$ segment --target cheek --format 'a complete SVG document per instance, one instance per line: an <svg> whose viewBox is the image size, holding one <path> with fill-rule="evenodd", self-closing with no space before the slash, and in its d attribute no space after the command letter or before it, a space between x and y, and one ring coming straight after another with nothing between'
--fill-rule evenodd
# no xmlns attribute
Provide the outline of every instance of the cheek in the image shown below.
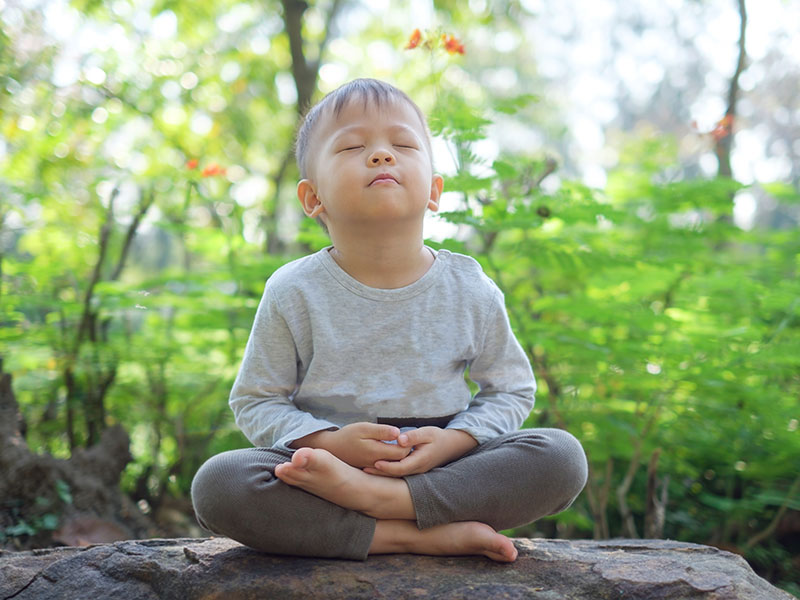
<svg viewBox="0 0 800 600"><path fill-rule="evenodd" d="M432 169L429 165L425 164L419 166L417 170L417 178L419 182L419 186L425 188L426 192L430 188L433 182L433 178L434 174Z"/></svg>
<svg viewBox="0 0 800 600"><path fill-rule="evenodd" d="M347 157L331 163L327 172L329 177L341 180L343 179L347 180L353 177L351 175L343 176L347 173L351 173L360 166L360 162L354 159L354 157Z"/></svg>

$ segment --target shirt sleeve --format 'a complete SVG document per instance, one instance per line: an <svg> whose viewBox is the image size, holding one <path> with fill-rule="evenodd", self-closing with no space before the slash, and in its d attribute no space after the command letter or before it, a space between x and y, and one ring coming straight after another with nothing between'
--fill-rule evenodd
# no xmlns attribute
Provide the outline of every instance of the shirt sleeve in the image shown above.
<svg viewBox="0 0 800 600"><path fill-rule="evenodd" d="M239 372L232 388L229 401L237 425L255 446L288 448L288 443L317 431L338 429L337 425L315 417L309 413L298 409L292 401L298 378L296 340L281 311L268 283L258 308Z"/></svg>
<svg viewBox="0 0 800 600"><path fill-rule="evenodd" d="M466 409L456 415L447 427L465 431L474 437L480 444L502 434L517 430L528 416L535 403L536 381L528 359L512 331L505 307L503 296L498 288L495 293L488 312L479 353L469 366L469 377L479 386L479 390Z"/></svg>

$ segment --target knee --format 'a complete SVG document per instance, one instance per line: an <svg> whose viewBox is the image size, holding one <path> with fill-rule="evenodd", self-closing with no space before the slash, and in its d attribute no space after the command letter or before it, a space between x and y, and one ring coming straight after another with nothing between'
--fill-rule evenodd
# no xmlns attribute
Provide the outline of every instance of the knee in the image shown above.
<svg viewBox="0 0 800 600"><path fill-rule="evenodd" d="M546 431L550 439L553 474L558 478L565 502L556 512L566 509L571 505L585 487L588 476L588 464L584 450L580 442L569 432L559 429L550 429Z"/></svg>
<svg viewBox="0 0 800 600"><path fill-rule="evenodd" d="M234 450L213 456L202 465L192 481L191 490L192 501L197 519L203 527L216 533L226 533L228 521L236 507L247 506L259 479L273 479L272 472L262 467L258 469L247 456L248 451Z"/></svg>
<svg viewBox="0 0 800 600"><path fill-rule="evenodd" d="M581 444L573 435L566 431L562 430L554 430L558 432L558 444L561 449L561 455L563 458L564 467L572 476L578 487L578 492L583 489L586 483L588 475L588 465L585 453Z"/></svg>
<svg viewBox="0 0 800 600"><path fill-rule="evenodd" d="M547 481L562 500L559 507L555 512L563 510L571 505L583 489L586 483L588 475L588 466L585 453L581 444L574 436L565 430L552 428L554 429L537 429L520 432L524 440L536 454L533 458L546 474Z"/></svg>
<svg viewBox="0 0 800 600"><path fill-rule="evenodd" d="M216 533L221 532L212 525L219 520L217 513L222 504L219 499L223 493L223 483L230 474L230 462L224 453L210 458L203 464L194 476L191 487L191 497L196 518L203 527Z"/></svg>

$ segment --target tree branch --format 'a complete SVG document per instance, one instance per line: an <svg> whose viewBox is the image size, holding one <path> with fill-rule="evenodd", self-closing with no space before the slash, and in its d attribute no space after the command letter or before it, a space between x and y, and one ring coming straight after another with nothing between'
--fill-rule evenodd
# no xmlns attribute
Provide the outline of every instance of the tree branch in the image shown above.
<svg viewBox="0 0 800 600"><path fill-rule="evenodd" d="M77 355L80 345L93 317L91 308L91 304L95 287L100 279L103 265L107 254L110 237L113 228L114 212L114 204L119 193L119 186L115 186L109 198L109 204L106 214L106 218L100 230L98 256L84 297L83 310L76 335L72 352L73 357Z"/></svg>
<svg viewBox="0 0 800 600"><path fill-rule="evenodd" d="M330 40L333 36L333 28L336 17L343 3L342 0L334 0L326 18L325 29L325 33L322 41L320 42L318 50L318 57L313 66L315 73L318 73L324 52Z"/></svg>
<svg viewBox="0 0 800 600"><path fill-rule="evenodd" d="M589 479L586 489L589 504L593 519L593 538L597 540L606 539L610 538L607 515L607 508L613 470L613 458L609 457L606 462L605 469L605 478L598 494L595 493L595 487L597 484L596 475L591 463L589 463Z"/></svg>
<svg viewBox="0 0 800 600"><path fill-rule="evenodd" d="M769 525L762 531L754 535L745 543L744 548L745 552L749 550L771 536L773 534L781 520L788 509L788 505L791 500L796 497L800 489L800 474L795 479L782 504Z"/></svg>
<svg viewBox="0 0 800 600"><path fill-rule="evenodd" d="M546 382L548 387L548 392L549 410L553 413L557 427L567 430L566 422L557 404L557 400L561 394L561 389L560 385L553 375L549 368L546 354L537 355L533 352L533 348L528 348L528 352L533 360L537 376Z"/></svg>
<svg viewBox="0 0 800 600"><path fill-rule="evenodd" d="M618 503L618 509L623 522L623 531L625 536L631 538L639 538L631 511L627 504L627 496L640 463L642 440L638 438L635 444L634 451L629 463L628 469L622 482L616 491Z"/></svg>
<svg viewBox="0 0 800 600"><path fill-rule="evenodd" d="M640 466L641 457L643 444L649 433L659 417L665 395L662 395L660 399L656 404L654 409L649 419L638 436L633 440L634 450L630 460L627 472L622 482L616 491L619 512L623 522L623 529L625 537L639 538L636 528L632 513L627 504L627 495L633 482L634 477Z"/></svg>
<svg viewBox="0 0 800 600"><path fill-rule="evenodd" d="M140 203L139 209L130 225L129 225L117 264L110 278L113 281L117 280L123 270L132 242L145 215L154 202L154 190L151 188L147 197L142 191L142 199Z"/></svg>

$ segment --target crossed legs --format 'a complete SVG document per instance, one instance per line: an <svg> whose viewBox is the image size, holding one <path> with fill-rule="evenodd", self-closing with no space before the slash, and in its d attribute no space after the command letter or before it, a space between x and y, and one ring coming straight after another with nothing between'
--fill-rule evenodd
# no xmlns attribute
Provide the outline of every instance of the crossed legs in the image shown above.
<svg viewBox="0 0 800 600"><path fill-rule="evenodd" d="M285 483L299 488L344 508L354 510L376 519L375 531L368 554L410 553L437 555L481 554L499 562L510 562L516 559L517 551L510 540L483 523L466 521L443 524L425 529L418 529L416 522L416 514L410 492L405 480L368 474L343 462L325 450L302 448L295 452L290 462L275 466L275 475Z"/></svg>
<svg viewBox="0 0 800 600"><path fill-rule="evenodd" d="M517 552L510 540L495 531L521 525L567 508L582 489L586 478L586 460L579 442L562 430L539 429L511 433L481 445L460 459L430 472L399 479L369 475L344 463L324 450L302 449L292 452L276 449L254 448L223 453L212 458L198 471L192 486L192 497L199 522L208 529L267 552L307 556L365 559L368 553L477 554L499 561L514 561Z"/></svg>

